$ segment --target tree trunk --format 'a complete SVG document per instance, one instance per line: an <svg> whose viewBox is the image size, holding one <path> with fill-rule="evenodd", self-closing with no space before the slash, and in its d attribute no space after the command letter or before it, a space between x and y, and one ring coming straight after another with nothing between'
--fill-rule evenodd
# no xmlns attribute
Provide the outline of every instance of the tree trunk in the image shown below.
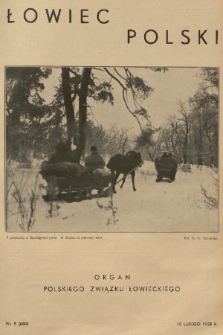
<svg viewBox="0 0 223 335"><path fill-rule="evenodd" d="M86 131L87 111L87 97L89 82L90 80L91 68L84 68L82 73L81 84L79 94L79 138L77 148L78 157L80 158L85 148L86 140Z"/></svg>
<svg viewBox="0 0 223 335"><path fill-rule="evenodd" d="M203 165L202 153L203 151L203 128L201 123L200 121L199 127L199 131L198 146L198 165Z"/></svg>
<svg viewBox="0 0 223 335"><path fill-rule="evenodd" d="M62 68L62 89L64 101L66 118L67 119L67 123L68 141L71 143L74 138L74 126L75 122L73 105L72 104L71 96L70 77L69 68Z"/></svg>

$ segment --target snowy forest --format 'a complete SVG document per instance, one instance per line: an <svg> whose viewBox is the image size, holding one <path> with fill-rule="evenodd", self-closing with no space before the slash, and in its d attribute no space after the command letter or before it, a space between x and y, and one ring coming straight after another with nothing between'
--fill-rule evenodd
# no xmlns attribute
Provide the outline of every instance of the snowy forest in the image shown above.
<svg viewBox="0 0 223 335"><path fill-rule="evenodd" d="M218 232L218 136L219 100L218 96L219 76L218 68L193 68L193 80L189 78L182 95L178 93L180 79L176 68L156 67L139 68L127 67L7 67L5 71L5 97L6 185L6 231L58 232ZM45 202L43 198L44 184L39 171L42 162L49 159L55 148L61 142L66 143L71 151L75 153L78 164L83 165L92 145L96 146L100 154L107 163L110 158L118 153L124 155L130 151L140 152L144 163L136 172L136 180L137 192L132 192L130 180L127 179L125 186L114 194L107 193L104 197L94 196L84 201L69 202L63 199ZM176 179L173 183L156 183L156 173L154 161L165 152L171 153L178 163ZM165 93L160 93L156 86L161 83ZM192 69L178 69L185 72L185 76ZM165 85L165 79L172 75L171 80ZM171 97L174 107L168 105ZM158 105L162 99L163 105ZM155 95L157 100L152 100Z"/></svg>

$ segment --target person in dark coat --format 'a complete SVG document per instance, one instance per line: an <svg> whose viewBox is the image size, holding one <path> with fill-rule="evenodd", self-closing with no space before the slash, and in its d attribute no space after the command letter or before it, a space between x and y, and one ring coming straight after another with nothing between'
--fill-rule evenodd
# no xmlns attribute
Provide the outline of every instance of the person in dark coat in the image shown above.
<svg viewBox="0 0 223 335"><path fill-rule="evenodd" d="M77 162L72 151L71 150L68 144L66 143L61 142L60 144L59 142L55 148L55 151L51 156L48 163L53 164L65 162L68 162L77 163Z"/></svg>
<svg viewBox="0 0 223 335"><path fill-rule="evenodd" d="M85 165L89 170L93 171L97 169L104 169L105 163L102 157L98 154L98 150L97 150L96 146L92 146L90 149L90 155L86 157L85 161Z"/></svg>

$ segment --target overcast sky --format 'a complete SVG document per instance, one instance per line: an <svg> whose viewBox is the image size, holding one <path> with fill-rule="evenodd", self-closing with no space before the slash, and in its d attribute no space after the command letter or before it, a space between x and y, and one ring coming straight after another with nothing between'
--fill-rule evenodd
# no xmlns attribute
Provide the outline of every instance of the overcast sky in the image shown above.
<svg viewBox="0 0 223 335"><path fill-rule="evenodd" d="M200 73L200 68L169 68L169 71L165 72L156 72L142 68L131 68L133 75L143 78L149 86L153 87L155 91L150 96L144 103L143 107L147 109L148 113L151 117L151 122L155 127L165 124L167 116L176 113L177 109L177 101L181 100L184 102L188 101L188 98L194 95L197 90L200 79L196 76ZM92 112L96 120L106 128L113 124L116 124L121 127L129 128L132 134L139 134L139 127L134 118L130 114L126 108L122 96L120 85L113 80L111 82L114 88L113 92L114 98L114 104L113 106L107 103L96 103L88 98L88 103L91 107ZM53 89L58 83L58 78L61 73L61 69L59 68L53 70L51 77L45 81L45 92L43 96L48 103L52 99ZM110 78L101 71L95 71L95 75L98 77L103 78L109 81ZM120 67L119 71L123 71Z"/></svg>

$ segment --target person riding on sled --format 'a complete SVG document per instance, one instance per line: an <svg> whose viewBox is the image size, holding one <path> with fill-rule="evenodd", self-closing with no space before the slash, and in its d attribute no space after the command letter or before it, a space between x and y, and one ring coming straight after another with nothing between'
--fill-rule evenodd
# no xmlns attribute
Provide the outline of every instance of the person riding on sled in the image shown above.
<svg viewBox="0 0 223 335"><path fill-rule="evenodd" d="M97 150L96 146L92 146L90 149L90 155L86 157L85 161L85 165L89 170L93 171L97 169L104 169L105 163L102 157L98 154L98 150Z"/></svg>

